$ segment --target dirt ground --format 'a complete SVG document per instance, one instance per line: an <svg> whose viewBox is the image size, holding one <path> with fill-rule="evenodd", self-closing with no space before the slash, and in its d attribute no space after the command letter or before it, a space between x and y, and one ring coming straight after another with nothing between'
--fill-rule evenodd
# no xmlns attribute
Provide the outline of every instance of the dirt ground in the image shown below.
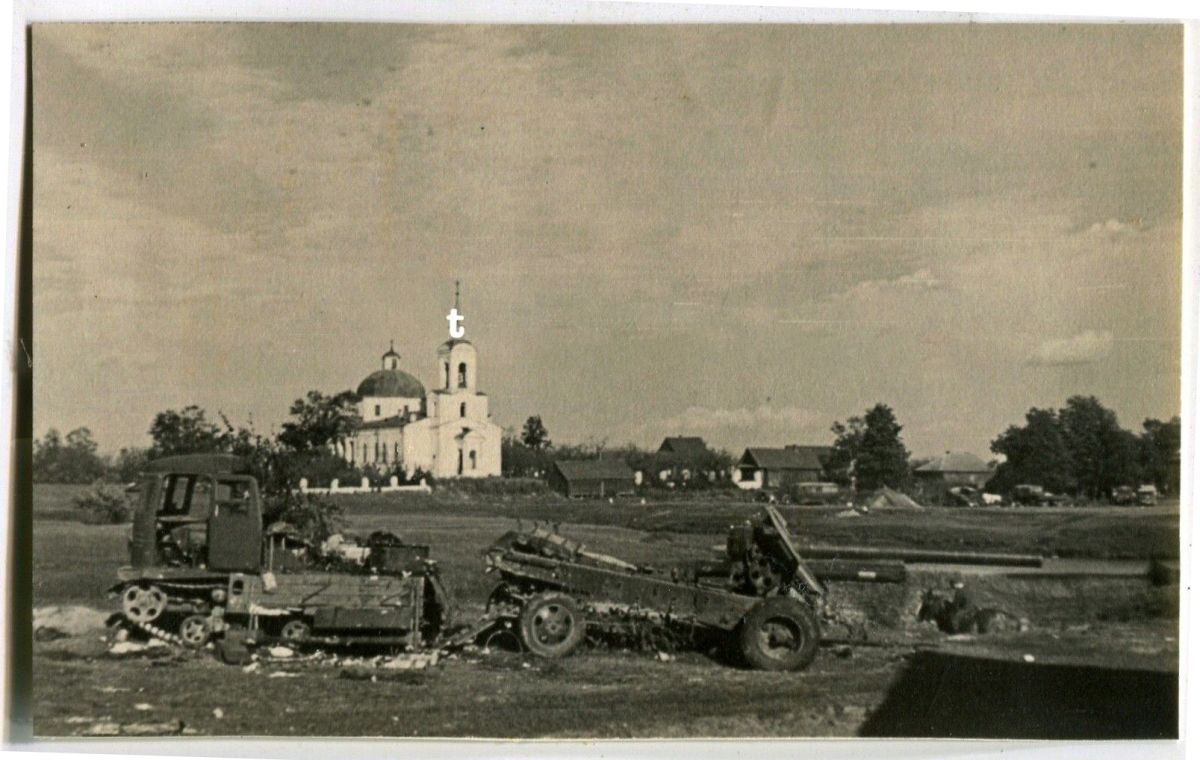
<svg viewBox="0 0 1200 760"><path fill-rule="evenodd" d="M1175 695L1170 688L1178 660L1176 586L1156 587L1141 577L974 575L951 568L920 568L901 586L839 584L832 589L836 603L869 623L870 646L825 646L811 668L798 674L761 673L730 666L713 653L683 652L672 654L591 649L561 661L544 661L514 652L464 653L423 671L379 673L374 681L331 661L307 667L265 662L252 673L218 663L210 654L113 659L99 627L34 645L34 733L44 737L81 736L98 723L158 724L201 735L615 737L919 735L933 725L941 735L982 736L998 730L975 719L955 722L954 694L921 695L920 674L967 672L983 663L1004 664L999 676L1028 707L1004 723L1009 736L1036 736L1057 728L1038 723L1037 699L1101 693L1104 710L1059 704L1059 708L1094 719L1076 726L1085 735L1168 735ZM850 522L821 516L808 521L810 542L895 544L926 527L925 547L1007 550L1044 541L1047 525L1055 542L1087 523L1092 557L1147 557L1160 552L1178 516L1168 513L1109 509L1045 515L1009 510L998 516L939 510L876 521L874 515ZM350 511L350 528L358 534L385 527L412 541L430 543L464 621L478 614L491 584L482 573L481 550L515 523L513 512L541 512L516 502L460 505L402 503L390 513L375 500ZM34 530L34 608L70 604L116 609L102 594L125 559L127 526L88 526L66 520L66 491L36 489ZM600 505L573 505L560 530L598 551L657 565L710 556L730 517L753 513L754 504L701 505L695 523L686 523L686 508L651 505L681 526L636 526L627 507L610 514ZM946 585L955 578L968 580L981 604L999 606L1031 622L1029 632L950 638L913 619L921 590ZM930 720L917 726L887 721L898 699L922 704ZM1158 722L1146 720L1148 698L1163 700ZM1053 688L1033 688L1046 676L1057 680ZM1122 690L1141 703L1123 706ZM927 535L942 537L933 547Z"/></svg>

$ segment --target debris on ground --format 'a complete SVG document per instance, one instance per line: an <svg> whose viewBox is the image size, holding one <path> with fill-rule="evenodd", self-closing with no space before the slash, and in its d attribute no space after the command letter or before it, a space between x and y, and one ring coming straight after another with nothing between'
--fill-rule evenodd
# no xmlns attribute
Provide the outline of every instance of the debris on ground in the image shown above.
<svg viewBox="0 0 1200 760"><path fill-rule="evenodd" d="M272 646L267 651L272 658L285 659L293 657L295 654L294 650L288 647L282 646Z"/></svg>
<svg viewBox="0 0 1200 760"><path fill-rule="evenodd" d="M963 583L955 583L952 596L936 589L927 589L922 596L916 619L921 622L932 621L944 633L951 634L951 640L962 640L955 637L970 634L986 634L1006 632L1024 632L1029 630L1029 621L1001 609L976 605Z"/></svg>
<svg viewBox="0 0 1200 760"><path fill-rule="evenodd" d="M89 607L77 605L73 606L52 606L33 609L33 628L35 640L46 641L67 637L83 635L92 631L105 629L108 614Z"/></svg>
<svg viewBox="0 0 1200 760"><path fill-rule="evenodd" d="M134 723L98 722L94 723L84 730L80 735L95 737L130 736L162 736L196 734L195 730L189 730L181 719L176 721L152 723Z"/></svg>
<svg viewBox="0 0 1200 760"><path fill-rule="evenodd" d="M219 707L212 709L213 717L219 720L224 718L224 714L223 709Z"/></svg>

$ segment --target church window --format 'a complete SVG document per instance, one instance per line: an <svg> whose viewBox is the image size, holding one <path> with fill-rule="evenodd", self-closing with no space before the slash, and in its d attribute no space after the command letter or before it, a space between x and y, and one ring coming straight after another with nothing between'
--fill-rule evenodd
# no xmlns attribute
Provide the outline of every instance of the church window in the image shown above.
<svg viewBox="0 0 1200 760"><path fill-rule="evenodd" d="M477 458L476 453L473 449L469 454L470 464L471 469L474 470L477 468Z"/></svg>
<svg viewBox="0 0 1200 760"><path fill-rule="evenodd" d="M388 450L386 444L382 444L380 448L381 448L381 461L386 464L388 460Z"/></svg>
<svg viewBox="0 0 1200 760"><path fill-rule="evenodd" d="M399 442L394 443L393 449L394 461L399 462L401 458L400 453Z"/></svg>
<svg viewBox="0 0 1200 760"><path fill-rule="evenodd" d="M465 362L458 365L458 387L463 388L467 387L467 365Z"/></svg>
<svg viewBox="0 0 1200 760"><path fill-rule="evenodd" d="M466 417L467 406L466 402L462 402L460 405L460 417Z"/></svg>
<svg viewBox="0 0 1200 760"><path fill-rule="evenodd" d="M463 474L464 457L464 453L462 448L458 448L458 458L457 471L459 475Z"/></svg>
<svg viewBox="0 0 1200 760"><path fill-rule="evenodd" d="M376 417L380 416L381 414L381 406L377 404L374 409L374 413Z"/></svg>
<svg viewBox="0 0 1200 760"><path fill-rule="evenodd" d="M444 377L444 387L449 388L450 386L450 366L448 362L443 363Z"/></svg>
<svg viewBox="0 0 1200 760"><path fill-rule="evenodd" d="M368 460L368 447L366 443L363 443L362 448L362 460L365 465Z"/></svg>

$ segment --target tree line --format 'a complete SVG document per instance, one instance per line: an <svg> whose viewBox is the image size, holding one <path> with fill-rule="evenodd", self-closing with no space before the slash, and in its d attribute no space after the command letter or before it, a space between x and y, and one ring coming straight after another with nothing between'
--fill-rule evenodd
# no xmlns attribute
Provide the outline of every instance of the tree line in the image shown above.
<svg viewBox="0 0 1200 760"><path fill-rule="evenodd" d="M1107 408L1094 396L1071 396L1060 409L1030 408L1023 424L1011 425L992 441L989 449L999 457L992 462L994 473L985 487L993 493L1008 493L1019 484L1041 485L1049 491L1094 499L1107 497L1115 487L1154 484L1161 492L1178 495L1181 434L1181 421L1177 415L1168 420L1144 419L1140 434L1122 428L1114 411ZM854 483L859 490L870 490L883 486L904 490L911 485L914 470L929 460L913 460L903 442L901 428L891 407L880 402L863 415L833 424L835 443L825 473L831 480L844 484Z"/></svg>
<svg viewBox="0 0 1200 760"><path fill-rule="evenodd" d="M90 430L81 427L63 435L53 428L34 444L32 476L35 482L90 483L99 480L130 482L147 460L178 454L220 452L237 454L248 459L265 488L282 491L305 476L313 483L354 482L363 477L406 477L397 463L387 472L355 468L333 452L330 443L347 437L361 422L357 412L358 397L351 390L331 395L311 391L291 404L288 417L275 436L262 435L251 426L237 426L221 413L214 421L197 405L156 413L148 431L152 444L147 448L123 448L114 456L102 456ZM1018 484L1040 485L1051 491L1100 499L1119 485L1154 484L1161 492L1178 494L1181 423L1178 415L1168 420L1146 419L1137 433L1121 428L1116 414L1093 396L1071 396L1061 408L1030 408L1022 424L1011 425L991 442L991 451L998 456L987 490L1005 494ZM901 490L911 487L914 470L927 460L913 459L904 442L901 426L892 407L880 402L861 414L832 424L833 446L823 471L827 480L866 491L885 486ZM555 444L540 416L529 416L520 432L507 431L501 444L504 476L545 478L554 459L622 458L633 469L653 474L662 470L727 473L735 460L728 452L712 450L687 458L627 446L609 447L605 441L571 444ZM729 479L695 478L689 484L695 488L727 484Z"/></svg>

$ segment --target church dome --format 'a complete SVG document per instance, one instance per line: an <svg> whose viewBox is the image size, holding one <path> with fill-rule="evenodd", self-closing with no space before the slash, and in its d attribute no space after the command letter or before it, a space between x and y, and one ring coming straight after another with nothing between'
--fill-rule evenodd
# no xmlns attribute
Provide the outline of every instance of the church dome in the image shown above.
<svg viewBox="0 0 1200 760"><path fill-rule="evenodd" d="M421 398L425 397L425 389L421 382L411 375L398 369L382 369L372 373L359 384L357 392L360 397L388 397Z"/></svg>

